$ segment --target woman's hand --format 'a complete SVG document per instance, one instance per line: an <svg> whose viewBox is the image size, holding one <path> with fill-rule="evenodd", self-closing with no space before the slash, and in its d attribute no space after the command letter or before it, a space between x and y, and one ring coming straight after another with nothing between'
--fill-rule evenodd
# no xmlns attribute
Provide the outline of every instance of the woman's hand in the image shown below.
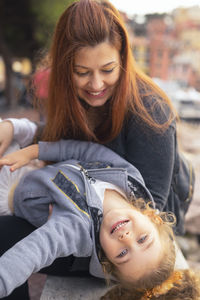
<svg viewBox="0 0 200 300"><path fill-rule="evenodd" d="M13 139L14 129L12 123L9 121L2 121L4 122L0 122L0 157L2 157L2 156L7 149L11 143Z"/></svg>
<svg viewBox="0 0 200 300"><path fill-rule="evenodd" d="M12 172L21 167L26 165L30 163L31 160L38 158L39 150L39 146L36 144L27 147L15 152L8 154L0 159L0 169L3 165L7 165L10 166L10 171Z"/></svg>

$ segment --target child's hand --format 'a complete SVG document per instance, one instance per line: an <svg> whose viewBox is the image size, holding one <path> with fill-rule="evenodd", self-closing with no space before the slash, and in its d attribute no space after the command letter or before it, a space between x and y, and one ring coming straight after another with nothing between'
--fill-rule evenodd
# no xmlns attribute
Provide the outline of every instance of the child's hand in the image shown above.
<svg viewBox="0 0 200 300"><path fill-rule="evenodd" d="M11 173L17 169L30 163L31 160L38 158L39 149L38 145L32 145L25 148L15 152L8 154L0 159L0 168L4 165L12 166L10 168Z"/></svg>

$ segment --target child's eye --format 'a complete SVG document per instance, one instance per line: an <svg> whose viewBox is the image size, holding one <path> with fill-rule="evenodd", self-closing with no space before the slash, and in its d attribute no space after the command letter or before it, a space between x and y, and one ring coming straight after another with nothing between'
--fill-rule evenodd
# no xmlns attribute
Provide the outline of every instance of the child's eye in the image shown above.
<svg viewBox="0 0 200 300"><path fill-rule="evenodd" d="M116 257L119 258L123 257L129 252L127 251L129 250L125 249Z"/></svg>
<svg viewBox="0 0 200 300"><path fill-rule="evenodd" d="M143 244L146 240L148 236L146 235L142 236L137 242L140 244Z"/></svg>

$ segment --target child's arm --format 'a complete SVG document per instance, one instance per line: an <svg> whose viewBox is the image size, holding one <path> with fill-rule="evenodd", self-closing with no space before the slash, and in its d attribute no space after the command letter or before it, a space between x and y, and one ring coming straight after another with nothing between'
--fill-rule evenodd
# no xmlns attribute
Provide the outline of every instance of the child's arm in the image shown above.
<svg viewBox="0 0 200 300"><path fill-rule="evenodd" d="M114 152L108 148L102 145L96 143L84 141L72 140L61 140L57 142L39 142L39 159L44 160L57 162L72 159L88 162L98 161L101 162L108 162L112 164L116 167L125 168L129 168L127 167L131 164Z"/></svg>
<svg viewBox="0 0 200 300"><path fill-rule="evenodd" d="M10 167L10 171L14 171L19 168L25 165L26 165L32 160L36 158L38 158L39 148L37 144L33 144L35 145L32 145L17 151L6 155L0 159L0 168L4 165L9 165Z"/></svg>
<svg viewBox="0 0 200 300"><path fill-rule="evenodd" d="M13 171L29 163L32 159L39 158L40 160L44 160L56 162L63 161L71 159L79 160L87 162L97 161L108 162L112 164L116 167L127 168L130 164L113 151L106 147L95 143L82 141L70 140L62 140L55 142L39 142L39 145L35 144L27 147L20 150L7 155L0 159L0 166L7 165L11 166L10 170Z"/></svg>
<svg viewBox="0 0 200 300"><path fill-rule="evenodd" d="M25 282L29 278L31 274L39 271L39 270L52 264L55 259L59 257L68 256L72 254L83 257L90 256L92 252L92 242L89 233L89 229L86 225L83 227L81 218L73 216L73 218L66 214L67 217L59 215L53 219L51 219L41 227L37 229L16 244L0 257L0 298L8 296L14 289ZM82 230L80 234L80 226Z"/></svg>

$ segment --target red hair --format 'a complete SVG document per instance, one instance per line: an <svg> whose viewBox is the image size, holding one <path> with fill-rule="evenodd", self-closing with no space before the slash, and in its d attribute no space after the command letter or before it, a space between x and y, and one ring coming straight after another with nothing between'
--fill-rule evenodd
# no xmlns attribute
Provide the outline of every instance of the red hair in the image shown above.
<svg viewBox="0 0 200 300"><path fill-rule="evenodd" d="M162 91L145 75L136 68L130 45L127 31L118 11L107 1L89 0L80 0L71 4L64 12L61 16L56 27L50 53L50 75L49 82L48 99L45 103L46 117L46 124L44 132L43 139L51 141L59 140L61 138L69 138L91 140L103 143L113 140L119 133L122 127L127 112L131 110L138 120L152 128L166 128L170 123L174 116L170 102ZM73 77L74 59L75 55L81 48L89 46L93 47L103 42L108 42L119 51L121 59L121 70L119 80L111 99L106 103L108 116L104 123L99 129L94 132L90 129L86 115L85 109L78 98L74 85ZM162 108L162 102L169 107L167 120L161 124L153 119L152 115L145 106L142 97L149 96L155 97L155 92ZM149 109L153 110L153 106Z"/></svg>

